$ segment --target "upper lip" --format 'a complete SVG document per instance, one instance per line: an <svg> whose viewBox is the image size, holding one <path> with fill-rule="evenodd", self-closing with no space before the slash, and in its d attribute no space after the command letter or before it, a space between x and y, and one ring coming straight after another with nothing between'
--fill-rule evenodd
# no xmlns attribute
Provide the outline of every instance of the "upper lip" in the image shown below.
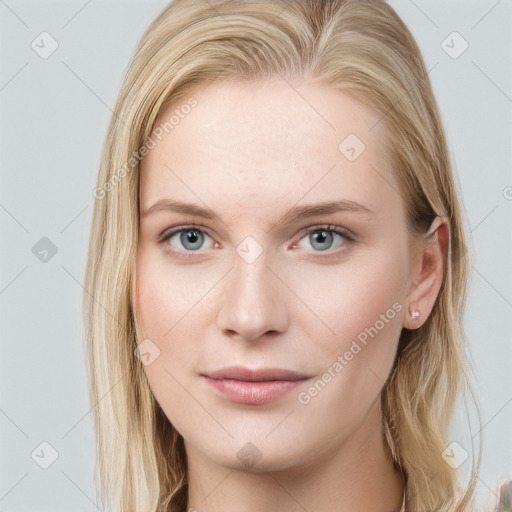
<svg viewBox="0 0 512 512"><path fill-rule="evenodd" d="M282 381L295 381L307 379L309 377L304 374L290 370L278 368L268 368L252 369L240 366L230 366L211 372L203 374L202 375L215 379L226 379L257 382L281 380Z"/></svg>

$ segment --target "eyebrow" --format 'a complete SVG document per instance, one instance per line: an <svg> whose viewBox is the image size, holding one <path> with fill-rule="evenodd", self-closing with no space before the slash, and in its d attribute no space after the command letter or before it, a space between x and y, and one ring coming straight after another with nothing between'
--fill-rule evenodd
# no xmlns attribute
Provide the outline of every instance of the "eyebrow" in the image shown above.
<svg viewBox="0 0 512 512"><path fill-rule="evenodd" d="M351 212L365 215L369 217L377 214L368 207L354 201L348 200L339 200L337 201L329 201L292 207L280 217L279 223L284 224L296 222L302 219L324 214L329 214L339 212ZM221 221L220 217L210 209L191 203L166 199L161 199L150 207L143 211L142 216L145 217L155 212L163 210L186 214L211 220Z"/></svg>

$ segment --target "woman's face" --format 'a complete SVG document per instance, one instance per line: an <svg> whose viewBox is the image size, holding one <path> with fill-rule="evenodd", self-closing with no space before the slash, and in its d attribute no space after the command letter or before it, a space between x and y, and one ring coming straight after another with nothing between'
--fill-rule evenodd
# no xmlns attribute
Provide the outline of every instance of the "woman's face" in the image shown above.
<svg viewBox="0 0 512 512"><path fill-rule="evenodd" d="M318 81L295 87L277 82L262 84L214 84L196 90L166 110L157 124L175 119L153 138L157 144L142 161L140 238L137 256L138 302L144 368L152 390L163 411L184 438L188 455L227 467L242 467L263 470L308 467L331 454L349 439L359 438L361 446L379 435L378 396L392 368L399 337L406 315L411 259L403 203L387 157L383 125L376 114L349 97ZM170 235L170 227L183 230Z"/></svg>

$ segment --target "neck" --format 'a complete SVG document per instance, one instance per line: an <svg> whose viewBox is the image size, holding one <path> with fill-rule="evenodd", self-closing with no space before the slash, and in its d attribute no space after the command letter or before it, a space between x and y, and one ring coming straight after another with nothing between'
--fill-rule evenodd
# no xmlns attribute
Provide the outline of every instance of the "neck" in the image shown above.
<svg viewBox="0 0 512 512"><path fill-rule="evenodd" d="M376 401L364 421L354 433L340 446L333 446L329 453L315 454L314 462L289 468L260 472L241 470L235 467L220 466L185 442L188 461L189 478L187 511L208 512L259 512L269 510L279 510L283 512L313 511L318 512L332 512L334 503L336 510L344 512L399 512L402 504L403 483L400 475L395 472L391 461L387 458L383 440L378 405Z"/></svg>

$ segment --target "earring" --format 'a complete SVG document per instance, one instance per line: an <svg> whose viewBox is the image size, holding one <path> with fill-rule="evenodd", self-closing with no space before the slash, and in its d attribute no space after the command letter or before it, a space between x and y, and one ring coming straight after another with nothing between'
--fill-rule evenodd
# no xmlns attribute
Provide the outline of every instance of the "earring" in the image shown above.
<svg viewBox="0 0 512 512"><path fill-rule="evenodd" d="M416 310L415 310L411 312L411 318L415 319L419 318L420 314L420 312Z"/></svg>

